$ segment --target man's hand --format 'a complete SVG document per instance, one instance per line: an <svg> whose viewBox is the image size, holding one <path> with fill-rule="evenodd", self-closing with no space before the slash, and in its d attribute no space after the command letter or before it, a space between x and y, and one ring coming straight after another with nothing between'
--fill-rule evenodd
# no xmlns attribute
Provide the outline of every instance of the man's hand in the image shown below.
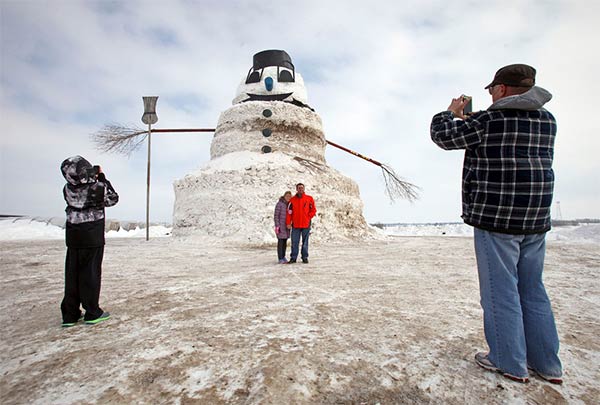
<svg viewBox="0 0 600 405"><path fill-rule="evenodd" d="M466 118L463 114L463 112L464 108L469 101L469 98L464 98L462 95L457 98L453 98L452 101L447 110L452 112L456 117L464 120Z"/></svg>
<svg viewBox="0 0 600 405"><path fill-rule="evenodd" d="M287 229L292 229L292 225L290 223L288 226L287 224Z"/></svg>

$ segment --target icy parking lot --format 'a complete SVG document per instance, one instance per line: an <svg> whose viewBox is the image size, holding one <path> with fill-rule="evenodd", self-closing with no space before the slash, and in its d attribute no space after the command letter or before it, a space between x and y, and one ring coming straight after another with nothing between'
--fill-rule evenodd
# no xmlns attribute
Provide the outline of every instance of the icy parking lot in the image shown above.
<svg viewBox="0 0 600 405"><path fill-rule="evenodd" d="M555 311L561 342L561 356L565 369L565 384L559 388L535 378L525 387L478 368L472 360L474 353L485 348L476 270L471 238L415 236L348 244L311 245L310 264L277 265L275 247L235 248L199 240L116 238L106 240L101 306L112 313L112 319L95 326L80 325L62 330L59 307L62 296L65 248L62 240L0 241L0 313L2 350L0 354L0 402L4 404L146 403L219 404L352 403L356 404L433 403L466 404L497 403L595 403L600 396L600 260L597 243L549 241L545 280Z"/></svg>

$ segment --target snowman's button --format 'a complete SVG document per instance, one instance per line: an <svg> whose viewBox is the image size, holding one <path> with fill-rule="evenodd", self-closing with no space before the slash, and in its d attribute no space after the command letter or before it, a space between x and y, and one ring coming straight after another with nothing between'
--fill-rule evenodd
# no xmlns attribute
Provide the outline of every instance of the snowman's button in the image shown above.
<svg viewBox="0 0 600 405"><path fill-rule="evenodd" d="M272 130L268 128L266 128L262 130L262 133L264 137L268 137L272 135Z"/></svg>
<svg viewBox="0 0 600 405"><path fill-rule="evenodd" d="M272 150L270 146L265 145L265 147L264 145L261 149L261 151L264 153L270 153Z"/></svg>
<svg viewBox="0 0 600 405"><path fill-rule="evenodd" d="M262 113L264 117L271 117L273 113L272 112L270 109L264 109Z"/></svg>

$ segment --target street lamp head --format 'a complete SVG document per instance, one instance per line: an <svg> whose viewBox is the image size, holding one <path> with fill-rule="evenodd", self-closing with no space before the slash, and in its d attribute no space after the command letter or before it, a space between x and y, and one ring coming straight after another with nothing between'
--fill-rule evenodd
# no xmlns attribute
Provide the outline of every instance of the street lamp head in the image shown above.
<svg viewBox="0 0 600 405"><path fill-rule="evenodd" d="M141 119L143 123L148 125L157 123L158 119L156 112L156 105L158 96L143 96L144 109L144 113Z"/></svg>

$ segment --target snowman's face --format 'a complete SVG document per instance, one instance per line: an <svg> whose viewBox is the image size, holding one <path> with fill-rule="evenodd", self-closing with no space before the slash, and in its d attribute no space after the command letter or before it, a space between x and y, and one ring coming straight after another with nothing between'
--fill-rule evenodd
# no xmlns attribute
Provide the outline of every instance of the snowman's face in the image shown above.
<svg viewBox="0 0 600 405"><path fill-rule="evenodd" d="M238 87L236 95L233 101L233 104L249 101L291 101L295 100L307 105L307 98L306 91L303 80L300 74L284 67L269 66L262 69L251 71L249 74Z"/></svg>

